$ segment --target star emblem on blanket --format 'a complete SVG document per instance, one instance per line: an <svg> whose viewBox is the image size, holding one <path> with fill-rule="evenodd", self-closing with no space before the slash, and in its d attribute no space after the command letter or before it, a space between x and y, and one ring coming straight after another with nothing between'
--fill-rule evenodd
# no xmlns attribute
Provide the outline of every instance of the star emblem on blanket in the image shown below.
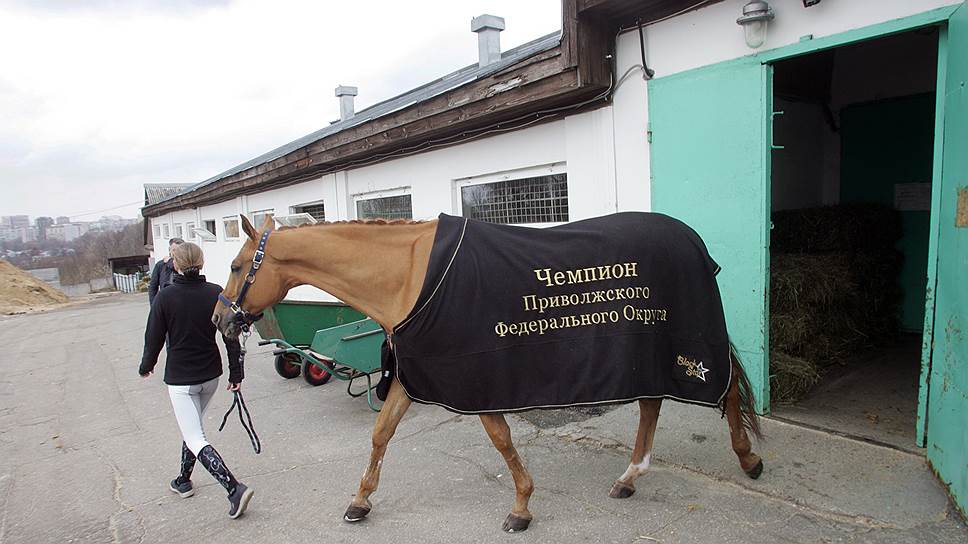
<svg viewBox="0 0 968 544"><path fill-rule="evenodd" d="M704 367L703 361L697 361L696 359L687 357L679 354L676 359L676 363L677 367L683 367L683 370L686 377L692 378L696 378L706 383L706 373L710 372L711 370Z"/></svg>
<svg viewBox="0 0 968 544"><path fill-rule="evenodd" d="M700 361L696 367L696 376L705 382L706 381L705 374L710 371L704 368L702 360Z"/></svg>

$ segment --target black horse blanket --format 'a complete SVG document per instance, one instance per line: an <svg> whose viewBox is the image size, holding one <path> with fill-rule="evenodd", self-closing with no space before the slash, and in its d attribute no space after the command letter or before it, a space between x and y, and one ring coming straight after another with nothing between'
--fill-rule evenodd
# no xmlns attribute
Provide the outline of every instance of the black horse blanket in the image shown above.
<svg viewBox="0 0 968 544"><path fill-rule="evenodd" d="M621 402L644 398L667 398L704 405L717 405L725 394L731 375L728 338L716 278L719 268L696 233L682 222L661 214L629 212L543 229L498 225L441 214L427 272L419 299L408 317L393 330L392 341L397 375L409 396L417 402L439 405L453 412L473 414Z"/></svg>

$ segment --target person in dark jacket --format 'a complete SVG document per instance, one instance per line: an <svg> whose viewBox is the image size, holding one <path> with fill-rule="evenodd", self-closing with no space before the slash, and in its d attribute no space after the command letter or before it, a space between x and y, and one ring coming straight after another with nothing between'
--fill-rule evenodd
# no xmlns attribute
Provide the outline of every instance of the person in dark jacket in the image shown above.
<svg viewBox="0 0 968 544"><path fill-rule="evenodd" d="M146 379L152 374L162 347L168 337L168 347L164 376L177 422L183 437L180 475L170 482L170 489L184 498L195 494L190 477L197 459L226 490L230 504L229 516L234 519L242 515L254 492L236 479L218 453L207 441L203 428L203 415L218 386L219 378L223 372L221 356L215 341L216 329L210 318L222 287L206 281L200 273L204 260L201 249L194 243L183 243L175 247L172 252L175 272L172 285L159 291L151 307L145 334L145 344L139 374ZM222 336L229 359L229 391L239 391L245 374L240 361L240 346L237 340Z"/></svg>
<svg viewBox="0 0 968 544"><path fill-rule="evenodd" d="M173 248L185 242L180 238L176 237L169 240L169 254L161 260L157 262L153 268L148 288L149 304L152 304L158 292L162 289L172 284L172 279L175 273L173 266L172 256Z"/></svg>

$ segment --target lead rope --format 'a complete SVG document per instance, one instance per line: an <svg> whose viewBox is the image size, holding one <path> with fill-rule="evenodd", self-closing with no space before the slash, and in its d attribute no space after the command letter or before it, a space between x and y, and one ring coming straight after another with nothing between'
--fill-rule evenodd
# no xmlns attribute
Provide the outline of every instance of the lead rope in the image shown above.
<svg viewBox="0 0 968 544"><path fill-rule="evenodd" d="M240 390L234 392L234 398L230 407L223 417L222 422L218 430L221 432L226 424L228 418L238 405L239 419L248 436L256 454L261 453L261 442L254 428L250 414L245 403L244 398ZM246 343L251 333L246 326L242 333L242 341L240 345L239 365L244 367L244 361L246 353ZM243 411L245 416L243 419Z"/></svg>

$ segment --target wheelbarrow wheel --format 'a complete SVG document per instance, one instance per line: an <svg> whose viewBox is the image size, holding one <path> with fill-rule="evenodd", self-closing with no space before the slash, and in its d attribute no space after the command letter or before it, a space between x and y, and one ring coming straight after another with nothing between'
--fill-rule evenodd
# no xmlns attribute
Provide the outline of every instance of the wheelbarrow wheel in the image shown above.
<svg viewBox="0 0 968 544"><path fill-rule="evenodd" d="M294 378L300 375L301 371L300 365L298 363L298 357L288 354L283 354L275 356L275 371L282 377L288 379Z"/></svg>
<svg viewBox="0 0 968 544"><path fill-rule="evenodd" d="M305 363L302 370L304 380L311 385L316 386L322 385L328 382L331 378L331 374L323 368L315 364Z"/></svg>

